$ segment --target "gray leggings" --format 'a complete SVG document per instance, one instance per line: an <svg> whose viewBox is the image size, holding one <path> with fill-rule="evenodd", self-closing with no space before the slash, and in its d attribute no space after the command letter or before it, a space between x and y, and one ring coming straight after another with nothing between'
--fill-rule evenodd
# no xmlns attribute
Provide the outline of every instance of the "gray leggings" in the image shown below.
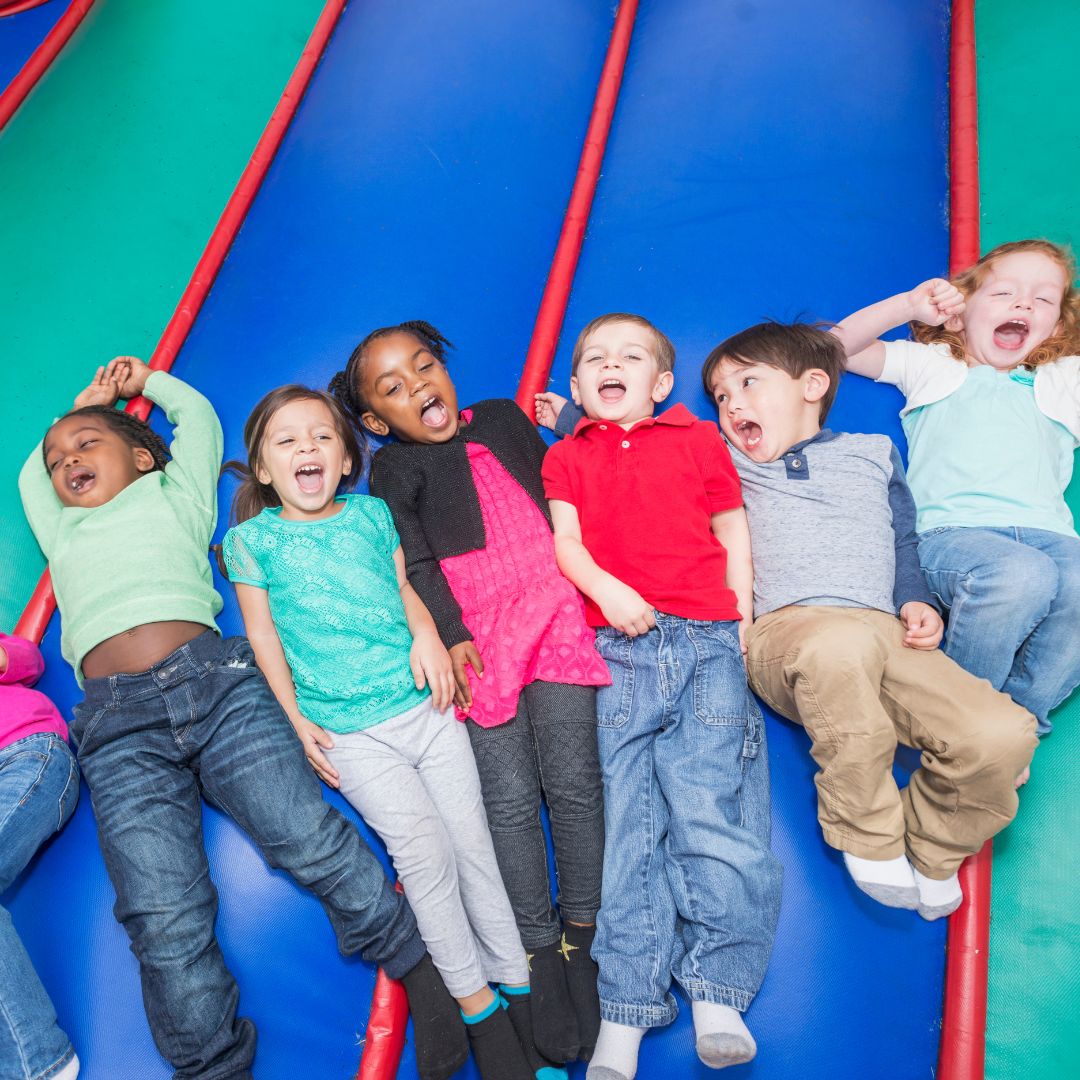
<svg viewBox="0 0 1080 1080"><path fill-rule="evenodd" d="M333 734L334 746L325 753L340 774L340 790L385 844L414 913L421 936L452 997L461 998L478 991L486 982L528 983L527 962L496 859L486 821L477 772L466 733L451 712L437 713L430 698L412 710L365 730L349 734Z"/></svg>
<svg viewBox="0 0 1080 1080"><path fill-rule="evenodd" d="M523 688L515 718L491 729L467 722L498 862L526 950L531 950L554 943L561 935L560 920L552 905L547 850L539 815L542 790L547 800L559 886L558 902L563 919L582 924L594 923L600 902L604 843L603 799L597 745L596 688L536 681Z"/></svg>

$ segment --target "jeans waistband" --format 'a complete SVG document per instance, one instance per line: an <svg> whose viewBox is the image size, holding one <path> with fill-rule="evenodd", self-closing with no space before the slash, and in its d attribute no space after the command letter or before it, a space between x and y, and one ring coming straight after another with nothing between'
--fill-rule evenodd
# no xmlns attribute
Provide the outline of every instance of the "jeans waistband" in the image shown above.
<svg viewBox="0 0 1080 1080"><path fill-rule="evenodd" d="M206 666L222 656L229 646L215 631L209 629L175 650L146 671L135 673L122 673L100 678L85 680L83 688L87 705L99 708L110 703L116 703L145 694L148 690L160 690L179 683L205 670Z"/></svg>

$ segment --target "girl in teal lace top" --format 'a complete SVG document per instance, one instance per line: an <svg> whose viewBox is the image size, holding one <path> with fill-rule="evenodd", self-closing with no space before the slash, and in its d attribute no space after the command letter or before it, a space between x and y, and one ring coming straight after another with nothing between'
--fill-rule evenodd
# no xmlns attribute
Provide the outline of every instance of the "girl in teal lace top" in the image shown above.
<svg viewBox="0 0 1080 1080"><path fill-rule="evenodd" d="M363 471L364 455L340 406L328 395L293 385L270 392L255 408L244 429L249 465L233 465L244 479L233 503L238 524L225 535L222 553L258 663L302 741L311 766L322 779L342 792L383 840L416 915L420 933L451 994L458 1000L481 1075L489 1080L556 1080L565 1070L531 1070L522 1046L532 1044L527 999L528 965L495 858L468 736L450 711L453 694L452 664L427 610L406 579L399 541L387 504L371 496L338 494Z"/></svg>

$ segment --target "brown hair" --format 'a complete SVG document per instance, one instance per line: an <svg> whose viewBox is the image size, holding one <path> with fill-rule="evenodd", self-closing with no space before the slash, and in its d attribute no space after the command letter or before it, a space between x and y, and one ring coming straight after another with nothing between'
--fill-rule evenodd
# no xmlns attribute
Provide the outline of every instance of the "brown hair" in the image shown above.
<svg viewBox="0 0 1080 1080"><path fill-rule="evenodd" d="M575 374L585 348L587 340L595 331L606 325L617 322L628 322L636 324L650 331L654 337L659 373L669 372L673 371L675 360L675 349L669 338L653 324L642 316L629 313L609 313L593 319L583 328L576 341L571 358L571 375Z"/></svg>
<svg viewBox="0 0 1080 1080"><path fill-rule="evenodd" d="M952 283L968 298L984 283L996 259L1015 253L1037 252L1051 259L1063 270L1066 282L1061 308L1061 329L1032 350L1023 361L1023 366L1032 369L1065 356L1080 353L1080 293L1075 286L1076 264L1071 251L1065 246L1041 239L1027 239L1001 244L982 256L975 264L952 279ZM926 344L946 344L955 359L963 361L965 357L965 337L963 331L947 330L945 326L931 326L914 320L910 325L911 336L915 341Z"/></svg>
<svg viewBox="0 0 1080 1080"><path fill-rule="evenodd" d="M244 426L244 441L248 460L246 464L237 460L226 462L221 472L237 476L242 480L232 500L232 523L239 523L255 516L265 508L279 506L282 502L271 485L260 483L256 474L260 461L260 451L267 427L279 408L296 401L311 400L322 402L331 414L335 428L343 443L346 455L352 461L352 469L339 483L338 490L351 488L363 474L368 458L368 448L363 436L355 431L342 405L328 393L297 384L289 384L270 391L256 404Z"/></svg>
<svg viewBox="0 0 1080 1080"><path fill-rule="evenodd" d="M711 380L719 364L725 359L739 366L761 365L781 369L794 380L813 368L823 370L829 376L829 387L820 401L819 421L824 424L835 398L844 366L845 354L840 340L822 326L805 323L785 324L773 321L767 321L743 330L722 342L709 353L702 368L702 379L706 394L713 398Z"/></svg>

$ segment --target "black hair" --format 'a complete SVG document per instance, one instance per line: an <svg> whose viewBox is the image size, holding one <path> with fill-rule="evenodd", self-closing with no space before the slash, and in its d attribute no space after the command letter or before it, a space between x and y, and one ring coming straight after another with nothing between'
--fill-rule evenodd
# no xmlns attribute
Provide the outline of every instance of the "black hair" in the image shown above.
<svg viewBox="0 0 1080 1080"><path fill-rule="evenodd" d="M702 380L706 394L713 399L711 380L720 363L725 360L740 366L761 365L781 369L793 379L812 369L821 369L829 376L829 387L820 400L819 420L823 425L833 403L845 365L845 355L840 340L826 328L831 324L814 324L799 322L787 324L770 320L745 329L721 342L707 356L702 369Z"/></svg>
<svg viewBox="0 0 1080 1080"><path fill-rule="evenodd" d="M256 475L263 441L269 422L279 409L294 401L313 400L322 402L330 412L336 430L342 441L346 455L352 463L351 472L339 480L338 491L351 489L363 474L368 460L368 444L362 433L355 431L343 406L326 392L297 384L289 384L268 392L256 405L244 425L244 440L248 459L247 463L235 460L227 462L222 466L222 472L237 476L241 482L232 500L232 521L237 524L255 516L264 509L281 505L281 499L270 484L262 484Z"/></svg>
<svg viewBox="0 0 1080 1080"><path fill-rule="evenodd" d="M333 376L329 383L328 390L345 408L359 427L361 423L361 415L370 408L360 392L360 377L365 352L372 342L395 333L404 333L412 336L442 363L446 364L446 350L455 346L431 324L421 320L409 320L393 326L382 327L371 332L355 347L348 360L344 369Z"/></svg>
<svg viewBox="0 0 1080 1080"><path fill-rule="evenodd" d="M78 416L95 416L103 418L111 429L132 447L146 450L151 454L153 461L153 471L163 471L170 460L169 452L162 438L144 421L132 414L106 405L91 405L70 411L60 418L56 422ZM46 470L48 472L48 461L43 440L42 455Z"/></svg>

